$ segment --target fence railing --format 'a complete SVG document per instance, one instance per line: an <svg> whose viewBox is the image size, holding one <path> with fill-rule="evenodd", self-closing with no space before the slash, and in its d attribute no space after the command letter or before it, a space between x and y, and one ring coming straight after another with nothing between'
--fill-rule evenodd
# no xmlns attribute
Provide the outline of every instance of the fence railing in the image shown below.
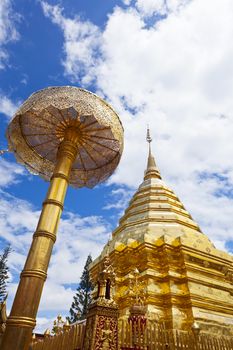
<svg viewBox="0 0 233 350"><path fill-rule="evenodd" d="M85 330L85 325L83 324L78 324L71 326L69 329L62 332L52 337L48 337L38 341L31 345L31 349L34 350L82 350L84 336Z"/></svg>
<svg viewBox="0 0 233 350"><path fill-rule="evenodd" d="M166 330L162 325L158 325L156 322L148 321L146 325L141 324L140 322L132 324L126 321L121 321L119 324L119 349L126 350L130 349L143 350L166 350L164 349L173 350L233 350L233 337L220 337L204 333L202 334L196 335L192 332L187 332L175 330Z"/></svg>
<svg viewBox="0 0 233 350"><path fill-rule="evenodd" d="M147 321L146 325L139 322L133 324L126 321L120 321L119 324L119 338L118 336L119 345L118 349L125 350L133 349L138 350L233 350L233 337L218 337L213 335L203 334L196 335L192 332L187 332L175 330L167 330L162 326L152 321ZM67 330L55 336L40 340L32 345L31 350L83 350L83 343L85 331L85 324L78 324L72 326Z"/></svg>

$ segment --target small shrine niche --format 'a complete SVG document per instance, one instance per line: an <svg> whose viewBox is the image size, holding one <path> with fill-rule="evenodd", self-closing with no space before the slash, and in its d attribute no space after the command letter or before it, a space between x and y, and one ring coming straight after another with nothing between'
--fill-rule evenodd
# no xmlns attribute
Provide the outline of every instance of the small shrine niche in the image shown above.
<svg viewBox="0 0 233 350"><path fill-rule="evenodd" d="M111 297L111 283L110 279L107 279L106 284L105 295L105 299L109 299L110 301Z"/></svg>

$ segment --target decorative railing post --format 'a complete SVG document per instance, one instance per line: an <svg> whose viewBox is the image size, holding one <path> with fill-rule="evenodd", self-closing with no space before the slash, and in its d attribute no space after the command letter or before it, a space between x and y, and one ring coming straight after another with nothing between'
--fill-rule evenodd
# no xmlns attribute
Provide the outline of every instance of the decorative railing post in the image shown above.
<svg viewBox="0 0 233 350"><path fill-rule="evenodd" d="M103 262L103 266L99 275L98 283L99 287L98 290L97 299L93 302L89 308L87 316L86 330L84 340L84 350L118 350L118 308L116 304L112 298L111 291L112 286L115 280L115 274L112 267L110 263L109 257L106 257Z"/></svg>
<svg viewBox="0 0 233 350"><path fill-rule="evenodd" d="M140 305L135 305L130 308L130 315L128 319L132 333L133 347L138 347L136 348L140 349L140 345L144 345L144 340L147 322L146 314L146 310L144 306Z"/></svg>

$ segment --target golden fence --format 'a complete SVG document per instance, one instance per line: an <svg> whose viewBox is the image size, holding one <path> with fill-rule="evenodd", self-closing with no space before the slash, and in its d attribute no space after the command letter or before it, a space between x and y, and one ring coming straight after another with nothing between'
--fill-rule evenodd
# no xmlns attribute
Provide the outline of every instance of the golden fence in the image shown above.
<svg viewBox="0 0 233 350"><path fill-rule="evenodd" d="M84 337L85 329L85 325L83 324L78 324L71 326L69 329L64 331L60 333L55 336L49 337L47 337L42 340L40 340L31 345L31 349L34 350L82 350L82 346Z"/></svg>
<svg viewBox="0 0 233 350"><path fill-rule="evenodd" d="M205 333L196 335L192 332L187 332L175 330L166 330L162 325L158 325L156 322L148 321L146 325L142 325L140 322L132 324L130 324L126 321L121 321L119 325L119 349L126 350L130 349L141 350L186 350L233 350L233 337L218 337L213 335L209 335Z"/></svg>
<svg viewBox="0 0 233 350"><path fill-rule="evenodd" d="M221 337L205 334L196 335L192 332L187 332L175 330L167 330L162 326L158 326L157 322L147 321L147 325L135 324L133 326L127 322L129 321L120 321L119 324L119 338L118 336L119 345L118 349L125 350L133 349L136 350L233 350L233 338L229 337ZM55 336L46 338L35 343L31 347L32 350L83 350L83 343L85 331L85 325L80 324L71 326L69 329Z"/></svg>

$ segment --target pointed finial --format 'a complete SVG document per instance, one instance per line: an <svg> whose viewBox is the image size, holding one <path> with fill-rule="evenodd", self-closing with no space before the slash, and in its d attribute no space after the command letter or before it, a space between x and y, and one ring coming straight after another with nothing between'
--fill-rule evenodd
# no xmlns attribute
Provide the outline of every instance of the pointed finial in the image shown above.
<svg viewBox="0 0 233 350"><path fill-rule="evenodd" d="M63 326L64 331L65 330L68 330L70 327L70 323L68 319L66 319L66 321Z"/></svg>
<svg viewBox="0 0 233 350"><path fill-rule="evenodd" d="M150 130L148 125L147 128L147 134L146 139L149 144L149 153L148 157L147 168L145 172L144 180L149 179L147 178L155 177L159 179L161 179L161 176L157 167L153 156L151 150L151 146L152 138L150 134Z"/></svg>
<svg viewBox="0 0 233 350"><path fill-rule="evenodd" d="M50 337L51 333L49 328L47 328L44 333L45 338L46 337Z"/></svg>

